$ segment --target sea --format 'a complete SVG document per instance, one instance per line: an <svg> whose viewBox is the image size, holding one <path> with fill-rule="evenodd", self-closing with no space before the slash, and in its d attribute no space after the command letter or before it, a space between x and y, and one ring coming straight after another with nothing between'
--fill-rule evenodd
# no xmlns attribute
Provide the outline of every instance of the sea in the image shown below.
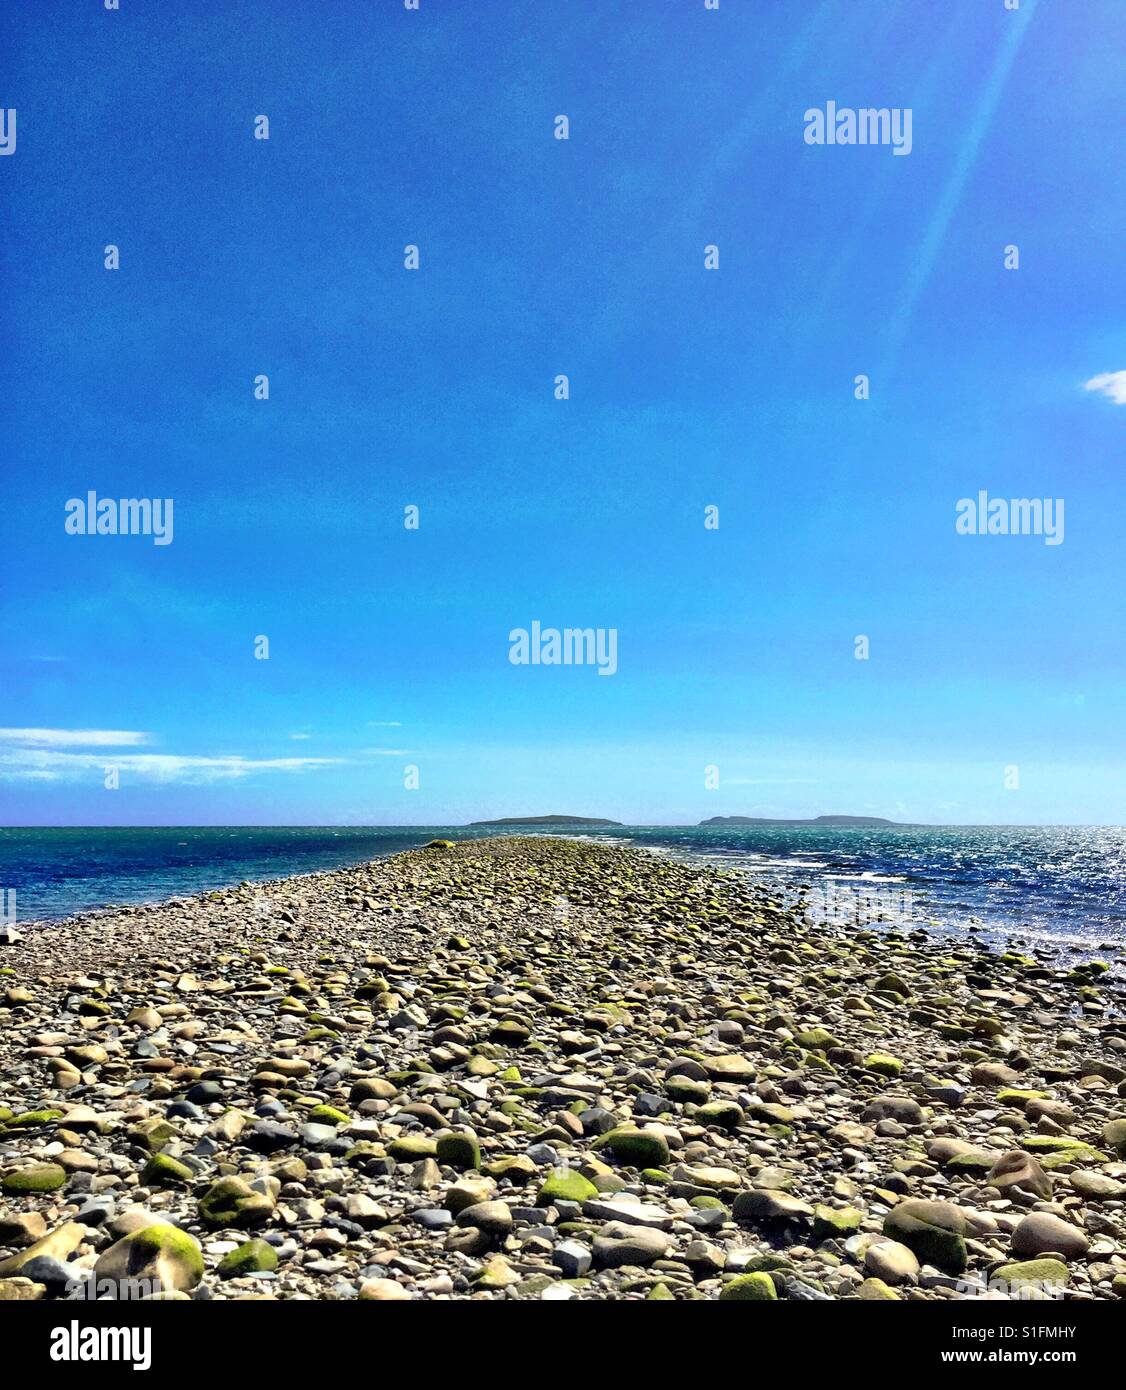
<svg viewBox="0 0 1126 1390"><path fill-rule="evenodd" d="M1080 959L1097 956L1121 970L1126 961L1126 827L858 827L750 826L622 826L581 832L544 826L520 833L577 833L747 875L782 903L803 905L812 917L863 926L884 924ZM435 838L474 838L499 833L496 829L443 826L347 827L0 828L0 906L8 920L49 922L90 910L182 897L233 884L336 869L395 853Z"/></svg>

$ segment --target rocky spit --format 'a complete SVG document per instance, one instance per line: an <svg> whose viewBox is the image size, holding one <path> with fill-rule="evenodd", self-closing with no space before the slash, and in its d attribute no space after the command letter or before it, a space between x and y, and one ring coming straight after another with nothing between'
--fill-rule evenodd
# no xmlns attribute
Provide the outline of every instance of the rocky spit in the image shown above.
<svg viewBox="0 0 1126 1390"><path fill-rule="evenodd" d="M0 957L0 1300L137 1294L153 1280L173 1299L932 1300L1015 1296L1104 1301L1126 1296L1126 991L1098 961L1061 971L1024 956L887 930L850 930L806 920L742 878L614 846L562 839L509 837L424 847L380 862L7 932Z"/></svg>

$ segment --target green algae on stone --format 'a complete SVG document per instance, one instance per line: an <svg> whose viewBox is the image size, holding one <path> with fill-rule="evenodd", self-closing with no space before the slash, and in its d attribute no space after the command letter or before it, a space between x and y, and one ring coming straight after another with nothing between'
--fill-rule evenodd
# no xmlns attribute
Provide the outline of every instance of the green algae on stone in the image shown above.
<svg viewBox="0 0 1126 1390"><path fill-rule="evenodd" d="M185 1185L193 1181L197 1175L190 1167L177 1159L163 1153L159 1152L152 1155L140 1173L141 1184L150 1188L159 1188Z"/></svg>
<svg viewBox="0 0 1126 1390"><path fill-rule="evenodd" d="M719 1301L777 1301L777 1290L773 1280L767 1272L754 1272L737 1276L723 1287L719 1295Z"/></svg>
<svg viewBox="0 0 1126 1390"><path fill-rule="evenodd" d="M12 1117L6 1123L7 1130L30 1128L35 1128L55 1123L62 1118L63 1112L56 1109L45 1109L36 1111L29 1111Z"/></svg>
<svg viewBox="0 0 1126 1390"><path fill-rule="evenodd" d="M435 1157L440 1164L463 1170L476 1169L480 1167L481 1159L480 1143L476 1135L462 1132L453 1132L439 1135L435 1142Z"/></svg>
<svg viewBox="0 0 1126 1390"><path fill-rule="evenodd" d="M846 1239L858 1230L864 1214L854 1208L835 1209L819 1203L814 1210L813 1240Z"/></svg>
<svg viewBox="0 0 1126 1390"><path fill-rule="evenodd" d="M266 1224L274 1208L273 1200L265 1194L254 1191L244 1178L229 1175L211 1184L198 1203L199 1215L206 1225L218 1227L231 1226L246 1228Z"/></svg>
<svg viewBox="0 0 1126 1390"><path fill-rule="evenodd" d="M437 1147L436 1141L426 1136L410 1134L397 1137L387 1147L387 1153L398 1162L412 1162L423 1158L436 1157Z"/></svg>
<svg viewBox="0 0 1126 1390"><path fill-rule="evenodd" d="M745 1117L741 1107L735 1101L713 1101L698 1108L693 1115L693 1121L705 1127L714 1127L726 1129L735 1129L742 1123Z"/></svg>
<svg viewBox="0 0 1126 1390"><path fill-rule="evenodd" d="M887 1077L898 1077L902 1071L903 1063L898 1059L888 1054L873 1052L866 1057L863 1064L865 1069Z"/></svg>
<svg viewBox="0 0 1126 1390"><path fill-rule="evenodd" d="M967 1266L967 1254L965 1242L966 1220L960 1209L947 1202L912 1199L896 1204L886 1216L882 1233L908 1247L922 1262L932 1264L947 1273L960 1274Z"/></svg>
<svg viewBox="0 0 1126 1390"><path fill-rule="evenodd" d="M260 1238L252 1238L226 1254L217 1266L217 1273L222 1277L237 1277L242 1275L275 1270L278 1264L278 1255L270 1244Z"/></svg>
<svg viewBox="0 0 1126 1390"><path fill-rule="evenodd" d="M979 1152L965 1152L956 1155L947 1160L945 1166L952 1169L965 1171L991 1173L998 1157L995 1153Z"/></svg>
<svg viewBox="0 0 1126 1390"><path fill-rule="evenodd" d="M348 1125L352 1121L349 1115L333 1106L325 1104L316 1104L308 1113L307 1118L309 1122L334 1126Z"/></svg>
<svg viewBox="0 0 1126 1390"><path fill-rule="evenodd" d="M900 1301L900 1296L882 1280L878 1278L872 1277L864 1280L856 1289L856 1297L865 1301Z"/></svg>
<svg viewBox="0 0 1126 1390"><path fill-rule="evenodd" d="M665 1094L674 1102L703 1104L707 1102L711 1089L708 1082L680 1075L675 1075L665 1080L664 1085Z"/></svg>
<svg viewBox="0 0 1126 1390"><path fill-rule="evenodd" d="M1077 1158L1089 1157L1101 1162L1109 1162L1109 1157L1096 1149L1088 1142L1064 1136L1049 1136L1036 1135L1020 1138L1019 1143L1021 1148L1038 1155L1054 1156L1057 1160L1070 1156Z"/></svg>
<svg viewBox="0 0 1126 1390"><path fill-rule="evenodd" d="M1047 1093L1039 1090L1028 1090L1016 1088L1004 1088L998 1091L996 1099L999 1104L1019 1109L1023 1109L1029 1101L1037 1099L1047 1099Z"/></svg>
<svg viewBox="0 0 1126 1390"><path fill-rule="evenodd" d="M541 1186L536 1201L536 1206L546 1206L557 1200L580 1203L599 1196L599 1190L593 1183L574 1169L561 1169L551 1173Z"/></svg>
<svg viewBox="0 0 1126 1390"><path fill-rule="evenodd" d="M1032 1286L1062 1286L1068 1284L1069 1276L1067 1268L1061 1261L1050 1258L1043 1258L1006 1264L995 1270L992 1279L1006 1283L1013 1289L1020 1289Z"/></svg>
<svg viewBox="0 0 1126 1390"><path fill-rule="evenodd" d="M626 1125L616 1128L601 1136L593 1146L596 1150L607 1147L617 1161L626 1165L639 1168L659 1167L669 1161L669 1150L667 1141L661 1132L649 1129L640 1129Z"/></svg>
<svg viewBox="0 0 1126 1390"><path fill-rule="evenodd" d="M0 1182L0 1190L9 1195L16 1195L51 1192L60 1189L65 1185L67 1178L65 1170L57 1164L45 1163L8 1172Z"/></svg>
<svg viewBox="0 0 1126 1390"><path fill-rule="evenodd" d="M745 1113L748 1118L773 1126L790 1126L794 1121L794 1114L788 1107L778 1104L754 1100L747 1104Z"/></svg>
<svg viewBox="0 0 1126 1390"><path fill-rule="evenodd" d="M482 1172L487 1176L495 1179L507 1178L510 1183L526 1182L536 1176L537 1168L533 1161L523 1154L504 1156L481 1165Z"/></svg>
<svg viewBox="0 0 1126 1390"><path fill-rule="evenodd" d="M102 1252L94 1268L97 1280L109 1279L122 1284L130 1280L158 1282L164 1290L191 1290L201 1281L205 1269L200 1244L188 1233L170 1224L155 1224L130 1233Z"/></svg>

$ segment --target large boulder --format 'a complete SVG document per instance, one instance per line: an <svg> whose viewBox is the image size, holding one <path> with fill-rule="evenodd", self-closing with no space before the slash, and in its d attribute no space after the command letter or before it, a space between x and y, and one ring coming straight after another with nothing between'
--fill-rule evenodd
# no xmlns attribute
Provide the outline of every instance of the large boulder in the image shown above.
<svg viewBox="0 0 1126 1390"><path fill-rule="evenodd" d="M891 1209L884 1221L883 1234L907 1246L922 1262L930 1264L947 1273L958 1274L966 1269L967 1257L965 1242L966 1218L959 1208L948 1202L912 1199L901 1202Z"/></svg>
<svg viewBox="0 0 1126 1390"><path fill-rule="evenodd" d="M1026 1191L1044 1199L1050 1198L1052 1191L1052 1180L1032 1154L1019 1150L1010 1150L1000 1156L989 1171L987 1182L1003 1193L1007 1193L1014 1188Z"/></svg>
<svg viewBox="0 0 1126 1390"><path fill-rule="evenodd" d="M1011 1247L1013 1255L1025 1257L1034 1257L1044 1254L1057 1254L1066 1259L1078 1259L1086 1254L1090 1243L1085 1234L1076 1226L1048 1212L1033 1212L1022 1219L1012 1232Z"/></svg>
<svg viewBox="0 0 1126 1390"><path fill-rule="evenodd" d="M103 1252L95 1265L94 1273L96 1281L111 1281L121 1285L137 1281L152 1285L155 1292L188 1291L198 1285L203 1276L204 1264L200 1245L191 1235L171 1225L154 1225L125 1236Z"/></svg>

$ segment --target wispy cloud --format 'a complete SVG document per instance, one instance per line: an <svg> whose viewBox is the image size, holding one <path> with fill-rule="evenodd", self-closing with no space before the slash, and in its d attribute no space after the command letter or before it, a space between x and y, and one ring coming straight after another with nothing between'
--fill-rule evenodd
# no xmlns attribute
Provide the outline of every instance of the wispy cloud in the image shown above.
<svg viewBox="0 0 1126 1390"><path fill-rule="evenodd" d="M1084 383L1084 390L1100 392L1117 405L1126 405L1126 370L1099 374Z"/></svg>
<svg viewBox="0 0 1126 1390"><path fill-rule="evenodd" d="M149 735L144 732L113 730L31 728L0 728L0 743L12 743L51 747L77 746L94 747L136 746L149 743Z"/></svg>
<svg viewBox="0 0 1126 1390"><path fill-rule="evenodd" d="M311 736L308 732L293 732L288 735L291 740L308 740Z"/></svg>
<svg viewBox="0 0 1126 1390"><path fill-rule="evenodd" d="M368 721L367 727L382 727L397 728L402 727L401 721Z"/></svg>
<svg viewBox="0 0 1126 1390"><path fill-rule="evenodd" d="M400 749L369 748L361 750L363 756L376 757L380 757L384 756L391 757L408 756L412 750Z"/></svg>
<svg viewBox="0 0 1126 1390"><path fill-rule="evenodd" d="M162 782L177 781L207 782L242 778L255 773L272 772L299 773L347 761L334 758L248 758L237 755L213 757L165 754L136 754L76 753L40 748L21 748L9 751L0 751L0 778L28 780L57 780L79 776L92 770L101 771L110 766L146 779Z"/></svg>

